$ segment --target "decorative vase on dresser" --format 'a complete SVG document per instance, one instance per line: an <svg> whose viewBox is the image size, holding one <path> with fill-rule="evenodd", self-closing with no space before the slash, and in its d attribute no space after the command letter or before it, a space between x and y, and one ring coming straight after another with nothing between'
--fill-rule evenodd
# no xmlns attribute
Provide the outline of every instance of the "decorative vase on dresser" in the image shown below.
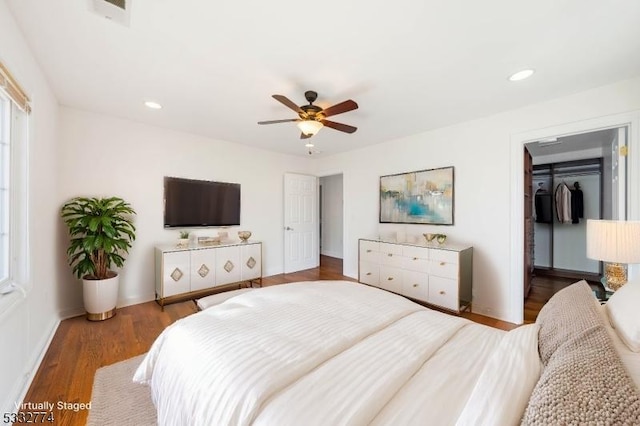
<svg viewBox="0 0 640 426"><path fill-rule="evenodd" d="M203 245L191 247L177 247L173 245L157 246L155 250L156 278L156 300L162 307L168 303L195 298L220 291L230 290L246 284L261 283L262 273L262 243L257 241L239 242L215 245Z"/></svg>
<svg viewBox="0 0 640 426"><path fill-rule="evenodd" d="M449 244L445 245L389 242L369 239L359 239L359 282L377 287L457 313L470 309L472 298L472 259L473 247Z"/></svg>

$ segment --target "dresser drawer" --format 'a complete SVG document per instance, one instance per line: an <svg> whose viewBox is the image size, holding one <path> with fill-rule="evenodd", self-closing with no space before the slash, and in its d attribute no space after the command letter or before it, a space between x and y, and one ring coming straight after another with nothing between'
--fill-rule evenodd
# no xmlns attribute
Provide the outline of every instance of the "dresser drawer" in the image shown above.
<svg viewBox="0 0 640 426"><path fill-rule="evenodd" d="M367 261L377 263L379 263L380 259L380 250L378 242L367 241L361 240L360 245L359 252L361 261Z"/></svg>
<svg viewBox="0 0 640 426"><path fill-rule="evenodd" d="M444 262L458 264L459 262L459 256L458 252L449 250L431 249L429 255L430 260L434 260Z"/></svg>
<svg viewBox="0 0 640 426"><path fill-rule="evenodd" d="M403 274L402 287L402 294L412 298L424 301L428 301L428 288L429 278L428 274L419 272L405 270Z"/></svg>
<svg viewBox="0 0 640 426"><path fill-rule="evenodd" d="M359 281L366 284L377 286L379 285L379 270L380 268L378 264L367 262L361 261L359 265Z"/></svg>
<svg viewBox="0 0 640 426"><path fill-rule="evenodd" d="M405 257L425 259L429 259L429 248L425 247L408 246L404 246L402 252Z"/></svg>
<svg viewBox="0 0 640 426"><path fill-rule="evenodd" d="M402 255L402 246L396 244L382 243L380 245L380 264L385 265L396 267L400 267L399 268L403 266L404 259Z"/></svg>
<svg viewBox="0 0 640 426"><path fill-rule="evenodd" d="M403 261L402 268L407 270L425 273L429 273L429 260L423 258L415 257L404 257L404 255L402 259Z"/></svg>
<svg viewBox="0 0 640 426"><path fill-rule="evenodd" d="M459 276L459 265L442 261L430 260L429 263L429 274L432 275L457 280Z"/></svg>
<svg viewBox="0 0 640 426"><path fill-rule="evenodd" d="M403 271L399 268L384 266L381 265L380 268L379 283L378 287L397 293L402 293L402 277Z"/></svg>
<svg viewBox="0 0 640 426"><path fill-rule="evenodd" d="M429 276L428 297L428 302L435 305L443 307L450 310L459 311L459 305L457 281L441 277Z"/></svg>

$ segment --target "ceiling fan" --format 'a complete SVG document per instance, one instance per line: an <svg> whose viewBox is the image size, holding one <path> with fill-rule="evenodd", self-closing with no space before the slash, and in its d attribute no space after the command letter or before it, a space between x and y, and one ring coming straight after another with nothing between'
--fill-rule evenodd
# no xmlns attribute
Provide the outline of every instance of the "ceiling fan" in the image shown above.
<svg viewBox="0 0 640 426"><path fill-rule="evenodd" d="M326 119L327 117L343 113L357 109L359 104L352 100L347 100L332 106L325 109L312 104L317 98L317 93L314 91L305 91L305 98L309 103L308 105L298 106L286 97L282 95L272 95L272 97L298 114L299 118L278 120L262 121L258 122L259 125L289 122L296 122L301 131L300 139L306 139L312 137L324 126L340 131L348 133L354 133L358 128L345 124L332 121Z"/></svg>

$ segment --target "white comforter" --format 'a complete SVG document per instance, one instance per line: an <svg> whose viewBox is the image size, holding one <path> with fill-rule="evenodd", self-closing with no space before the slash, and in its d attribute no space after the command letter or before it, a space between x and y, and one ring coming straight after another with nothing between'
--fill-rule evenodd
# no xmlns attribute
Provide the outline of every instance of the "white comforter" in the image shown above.
<svg viewBox="0 0 640 426"><path fill-rule="evenodd" d="M135 374L134 381L150 384L161 425L392 425L455 424L485 364L505 332L424 308L401 297L360 284L341 281L318 281L274 286L244 293L221 304L179 321L166 329L157 340Z"/></svg>

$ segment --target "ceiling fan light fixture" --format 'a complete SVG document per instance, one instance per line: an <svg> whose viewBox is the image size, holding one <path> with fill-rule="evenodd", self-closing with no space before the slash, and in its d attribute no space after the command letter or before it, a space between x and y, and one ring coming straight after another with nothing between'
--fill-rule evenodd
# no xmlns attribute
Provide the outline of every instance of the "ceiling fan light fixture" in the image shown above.
<svg viewBox="0 0 640 426"><path fill-rule="evenodd" d="M303 134L312 136L316 134L323 126L321 122L313 120L301 120L297 125Z"/></svg>

